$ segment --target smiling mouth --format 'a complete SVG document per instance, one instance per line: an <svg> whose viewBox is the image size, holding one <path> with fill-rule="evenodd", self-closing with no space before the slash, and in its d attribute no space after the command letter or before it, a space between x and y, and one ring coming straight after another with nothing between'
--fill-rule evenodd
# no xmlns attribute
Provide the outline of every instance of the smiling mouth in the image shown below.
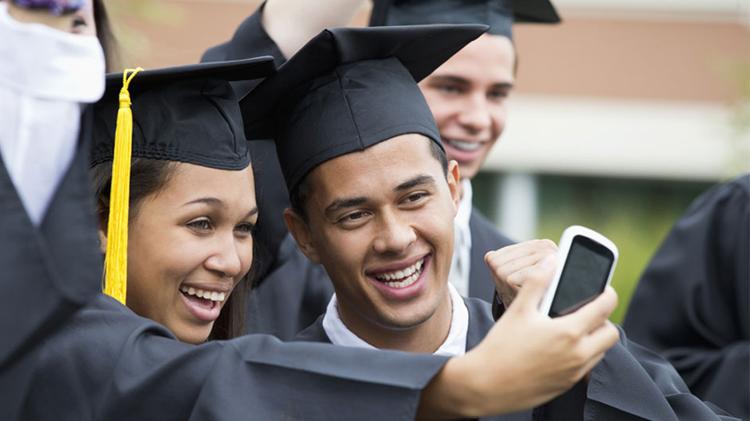
<svg viewBox="0 0 750 421"><path fill-rule="evenodd" d="M372 277L392 288L405 288L412 285L418 280L423 268L426 257L423 257L412 265L400 270L388 272L382 272Z"/></svg>
<svg viewBox="0 0 750 421"><path fill-rule="evenodd" d="M227 294L223 292L211 291L203 289L190 287L184 285L180 287L180 292L188 296L188 298L195 299L199 299L204 301L208 301L218 303L222 303L227 298Z"/></svg>
<svg viewBox="0 0 750 421"><path fill-rule="evenodd" d="M472 142L461 140L455 139L443 138L442 140L446 143L452 147L461 151L470 152L474 152L482 148L485 142L481 141L477 142Z"/></svg>

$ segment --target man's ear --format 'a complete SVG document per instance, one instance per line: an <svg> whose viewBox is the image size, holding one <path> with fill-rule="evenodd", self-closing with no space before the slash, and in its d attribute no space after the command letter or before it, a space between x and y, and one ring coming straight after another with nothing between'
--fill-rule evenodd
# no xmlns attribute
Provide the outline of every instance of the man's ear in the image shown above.
<svg viewBox="0 0 750 421"><path fill-rule="evenodd" d="M103 254L106 254L107 242L107 238L106 233L103 229L99 229L98 232L99 239L100 243L100 249Z"/></svg>
<svg viewBox="0 0 750 421"><path fill-rule="evenodd" d="M461 196L460 175L460 171L458 163L454 160L450 160L448 164L448 169L446 177L454 206L457 212Z"/></svg>
<svg viewBox="0 0 750 421"><path fill-rule="evenodd" d="M312 240L312 236L308 224L300 214L290 208L286 208L283 215L286 225L289 231L295 240L299 248L305 255L308 259L315 263L320 263L318 252Z"/></svg>

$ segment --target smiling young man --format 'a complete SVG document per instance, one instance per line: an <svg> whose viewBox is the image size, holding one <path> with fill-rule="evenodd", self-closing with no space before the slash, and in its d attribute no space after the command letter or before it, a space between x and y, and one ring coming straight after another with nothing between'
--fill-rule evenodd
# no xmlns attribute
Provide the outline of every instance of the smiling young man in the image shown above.
<svg viewBox="0 0 750 421"><path fill-rule="evenodd" d="M452 252L453 236L451 221L456 213L458 166L454 161L447 165L438 145L419 134L403 134L360 151L335 158L316 168L308 175L305 188L309 189L308 197L292 201L295 210L287 213L289 225L303 252L314 261L323 263L334 285L336 293L322 322L327 332L342 343L361 340L376 347L421 352L432 352L443 347L448 330L454 333L445 347L455 346L453 339L462 345L466 338L467 311L460 297L447 282ZM463 352L446 352L452 356Z"/></svg>

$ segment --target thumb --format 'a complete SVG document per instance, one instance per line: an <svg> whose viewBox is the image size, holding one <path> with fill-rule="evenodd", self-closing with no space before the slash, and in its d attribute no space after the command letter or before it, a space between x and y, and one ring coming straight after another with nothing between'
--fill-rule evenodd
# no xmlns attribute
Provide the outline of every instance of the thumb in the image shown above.
<svg viewBox="0 0 750 421"><path fill-rule="evenodd" d="M518 294L508 310L510 310L515 307L518 311L527 312L532 311L536 312L552 279L556 265L557 255L548 255L537 265L533 269L528 271L527 276Z"/></svg>

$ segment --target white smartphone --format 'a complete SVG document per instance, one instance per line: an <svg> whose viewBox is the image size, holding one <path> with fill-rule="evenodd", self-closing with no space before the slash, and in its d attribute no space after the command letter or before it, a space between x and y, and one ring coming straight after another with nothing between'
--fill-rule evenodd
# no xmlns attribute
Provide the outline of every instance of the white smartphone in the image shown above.
<svg viewBox="0 0 750 421"><path fill-rule="evenodd" d="M558 263L555 275L546 292L540 304L540 311L552 317L556 317L573 312L602 293L611 280L618 257L618 250L614 243L602 235L588 228L576 225L568 227L563 233L559 245Z"/></svg>

